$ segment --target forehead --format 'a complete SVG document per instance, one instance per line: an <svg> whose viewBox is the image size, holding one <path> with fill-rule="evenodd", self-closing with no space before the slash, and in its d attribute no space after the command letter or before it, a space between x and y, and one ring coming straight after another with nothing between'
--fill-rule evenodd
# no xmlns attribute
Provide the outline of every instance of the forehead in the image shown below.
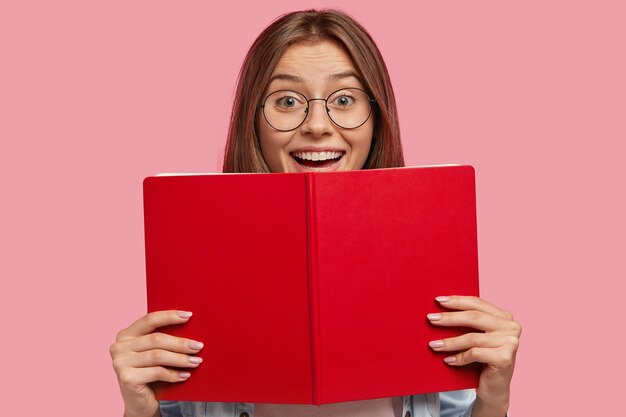
<svg viewBox="0 0 626 417"><path fill-rule="evenodd" d="M302 42L289 46L281 56L272 74L272 83L283 81L287 81L299 83L325 83L345 78L354 83L359 81L356 69L350 57L346 51L333 42L328 40L313 42Z"/></svg>

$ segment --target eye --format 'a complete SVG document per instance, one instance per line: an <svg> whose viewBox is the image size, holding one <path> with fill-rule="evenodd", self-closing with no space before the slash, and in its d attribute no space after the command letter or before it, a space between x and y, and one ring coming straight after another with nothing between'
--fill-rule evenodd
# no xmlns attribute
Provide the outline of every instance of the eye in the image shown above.
<svg viewBox="0 0 626 417"><path fill-rule="evenodd" d="M282 110L292 110L301 108L306 107L306 99L298 93L290 91L279 91L274 93L268 97L274 108Z"/></svg>
<svg viewBox="0 0 626 417"><path fill-rule="evenodd" d="M347 107L353 105L355 102L355 98L347 93L343 93L340 95L335 97L332 102L332 105L339 107Z"/></svg>
<svg viewBox="0 0 626 417"><path fill-rule="evenodd" d="M278 105L284 107L294 107L296 104L296 100L294 97L290 96L286 96L279 99L277 102Z"/></svg>

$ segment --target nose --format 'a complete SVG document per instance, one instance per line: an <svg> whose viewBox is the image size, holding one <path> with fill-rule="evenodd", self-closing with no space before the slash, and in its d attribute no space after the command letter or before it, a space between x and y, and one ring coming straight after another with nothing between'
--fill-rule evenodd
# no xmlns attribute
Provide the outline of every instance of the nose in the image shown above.
<svg viewBox="0 0 626 417"><path fill-rule="evenodd" d="M327 112L327 107L325 99L310 99L309 104L308 113L305 121L301 126L302 132L321 137L332 133L334 126Z"/></svg>

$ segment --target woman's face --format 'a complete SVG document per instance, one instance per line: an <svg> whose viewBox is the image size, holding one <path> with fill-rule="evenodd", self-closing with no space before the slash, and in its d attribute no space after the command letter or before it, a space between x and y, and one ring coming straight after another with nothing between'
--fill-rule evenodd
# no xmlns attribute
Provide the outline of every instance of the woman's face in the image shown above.
<svg viewBox="0 0 626 417"><path fill-rule="evenodd" d="M280 131L270 125L260 110L256 116L261 148L266 162L272 172L296 172L319 171L354 170L362 168L368 155L372 139L374 124L374 117L372 113L364 124L354 129L346 129L338 126L331 121L322 100L315 100L310 102L306 120L296 129L289 131ZM278 90L288 90L300 93L310 100L314 98L326 98L335 91L346 88L364 88L348 55L332 41L298 42L286 49L273 72L271 79L263 98ZM306 101L302 102L301 97L290 93L279 93L266 102L266 114L270 111L267 106L274 106L273 117L280 123L273 123L276 127L287 117L295 117L289 114L295 106L306 107ZM329 105L338 109L334 112L331 107L331 114L339 114L343 106L349 105L357 98L349 94L334 97ZM303 115L303 110L297 114Z"/></svg>

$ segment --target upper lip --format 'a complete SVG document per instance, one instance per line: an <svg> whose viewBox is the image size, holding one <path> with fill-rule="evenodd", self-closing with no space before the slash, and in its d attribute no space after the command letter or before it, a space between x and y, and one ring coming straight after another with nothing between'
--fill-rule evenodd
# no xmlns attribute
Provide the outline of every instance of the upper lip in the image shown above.
<svg viewBox="0 0 626 417"><path fill-rule="evenodd" d="M304 147L288 152L291 154L299 152L338 152L345 153L344 149L330 148L326 147L322 148L312 147Z"/></svg>

